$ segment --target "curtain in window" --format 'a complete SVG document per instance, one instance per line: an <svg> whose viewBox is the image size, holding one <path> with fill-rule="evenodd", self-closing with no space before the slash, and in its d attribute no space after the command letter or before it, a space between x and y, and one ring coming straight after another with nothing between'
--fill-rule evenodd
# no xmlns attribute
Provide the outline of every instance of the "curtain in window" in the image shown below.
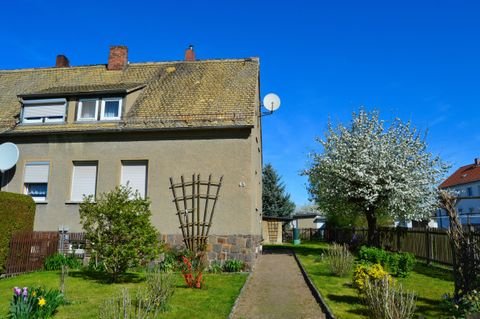
<svg viewBox="0 0 480 319"><path fill-rule="evenodd" d="M105 106L104 117L107 118L118 118L119 114L119 101L105 101Z"/></svg>
<svg viewBox="0 0 480 319"><path fill-rule="evenodd" d="M96 101L82 101L81 118L85 118L92 119L96 118L95 109L96 111Z"/></svg>
<svg viewBox="0 0 480 319"><path fill-rule="evenodd" d="M47 183L28 183L27 185L27 189L28 195L32 196L33 197L46 197L47 193Z"/></svg>

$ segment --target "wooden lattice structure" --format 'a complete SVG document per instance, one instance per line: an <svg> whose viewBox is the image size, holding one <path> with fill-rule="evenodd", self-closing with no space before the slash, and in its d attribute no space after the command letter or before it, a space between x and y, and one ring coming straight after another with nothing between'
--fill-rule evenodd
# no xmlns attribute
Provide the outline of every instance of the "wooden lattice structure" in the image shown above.
<svg viewBox="0 0 480 319"><path fill-rule="evenodd" d="M212 175L209 175L208 180L201 180L200 174L193 174L190 181L185 180L183 174L180 179L180 183L174 183L173 178L170 176L170 188L172 192L182 234L186 248L193 252L197 253L205 250L209 233L213 218L217 201L219 196L219 192L222 184L223 176L216 183L212 181Z"/></svg>
<svg viewBox="0 0 480 319"><path fill-rule="evenodd" d="M269 240L270 243L276 243L278 238L279 221L267 221L268 232Z"/></svg>

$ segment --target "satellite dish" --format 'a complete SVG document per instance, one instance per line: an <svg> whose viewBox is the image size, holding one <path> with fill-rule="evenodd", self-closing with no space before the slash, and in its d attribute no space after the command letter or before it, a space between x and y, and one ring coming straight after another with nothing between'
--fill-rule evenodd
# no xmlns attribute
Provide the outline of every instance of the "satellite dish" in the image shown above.
<svg viewBox="0 0 480 319"><path fill-rule="evenodd" d="M19 152L18 148L15 144L8 142L7 142L0 145L0 172L4 172L14 167L18 160L19 156Z"/></svg>
<svg viewBox="0 0 480 319"><path fill-rule="evenodd" d="M280 99L277 95L273 93L270 93L266 95L263 100L263 106L268 110L271 112L272 112L278 109L280 105Z"/></svg>

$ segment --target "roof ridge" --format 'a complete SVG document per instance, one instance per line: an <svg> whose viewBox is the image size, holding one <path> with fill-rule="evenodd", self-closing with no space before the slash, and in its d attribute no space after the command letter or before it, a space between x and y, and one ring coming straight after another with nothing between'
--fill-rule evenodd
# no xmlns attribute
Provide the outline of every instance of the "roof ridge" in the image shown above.
<svg viewBox="0 0 480 319"><path fill-rule="evenodd" d="M252 61L259 62L259 57L248 57L244 58L230 58L220 59L222 58L188 61L183 60L161 61L132 62L127 63L130 65L135 66L140 65L158 65L171 64L186 63L190 64L203 63L230 62L239 62ZM82 68L106 68L107 64L89 64L85 65L72 66L63 68L58 68L53 66L49 67L35 67L27 68L5 69L0 69L0 73L12 73L16 72L39 71L47 71L66 70Z"/></svg>

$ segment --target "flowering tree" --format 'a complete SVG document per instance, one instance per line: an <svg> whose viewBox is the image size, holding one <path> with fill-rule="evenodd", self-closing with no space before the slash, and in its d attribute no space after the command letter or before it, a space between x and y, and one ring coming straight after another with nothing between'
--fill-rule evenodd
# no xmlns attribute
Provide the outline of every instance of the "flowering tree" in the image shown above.
<svg viewBox="0 0 480 319"><path fill-rule="evenodd" d="M378 111L368 112L362 109L359 113L355 113L349 126L338 125L334 127L329 123L325 139L317 139L323 148L323 153L313 153L311 166L304 173L309 177L309 193L322 210L328 213L350 216L363 213L368 225L368 244L374 244L378 217L389 216L398 220L427 218L438 204L436 188L447 168L438 157L433 156L428 152L424 136L409 123L396 119L387 128L384 121L380 120Z"/></svg>

